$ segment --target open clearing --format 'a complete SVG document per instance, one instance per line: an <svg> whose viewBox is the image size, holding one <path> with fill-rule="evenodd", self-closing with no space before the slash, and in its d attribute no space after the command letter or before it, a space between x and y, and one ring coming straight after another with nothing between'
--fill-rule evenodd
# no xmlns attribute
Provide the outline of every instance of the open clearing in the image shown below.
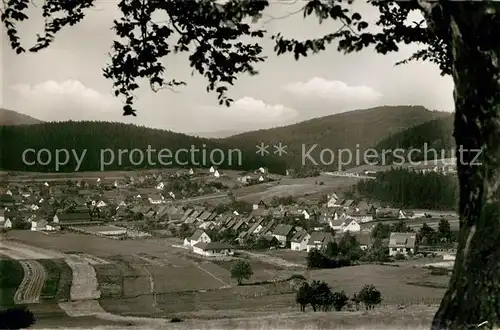
<svg viewBox="0 0 500 330"><path fill-rule="evenodd" d="M279 181L259 184L234 190L233 193L238 199L253 203L255 203L261 200L268 202L274 197L283 197L291 195L296 197L301 196L312 195L321 193L334 191L338 192L350 187L360 181L360 178L350 177L334 177L321 175L317 177L301 178L285 178ZM324 182L320 186L319 182Z"/></svg>

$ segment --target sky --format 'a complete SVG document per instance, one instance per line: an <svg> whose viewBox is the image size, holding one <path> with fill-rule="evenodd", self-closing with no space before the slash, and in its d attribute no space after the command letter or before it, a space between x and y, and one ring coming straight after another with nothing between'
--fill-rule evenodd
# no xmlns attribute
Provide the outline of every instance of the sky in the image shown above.
<svg viewBox="0 0 500 330"><path fill-rule="evenodd" d="M1 79L1 107L20 112L45 121L88 120L117 121L187 133L227 131L239 132L285 125L331 114L383 105L422 105L431 110L453 111L453 84L450 77L440 77L438 68L431 63L417 62L401 66L394 66L397 61L407 58L416 50L416 46L405 46L397 53L386 55L377 54L371 49L347 55L337 52L335 45L321 53L295 61L291 54L276 56L273 51L273 41L269 38L261 42L268 59L256 67L260 74L256 76L241 76L228 93L236 102L229 108L218 105L216 93L206 93L206 81L197 74L193 76L186 57L177 55L165 61L168 77L186 81L188 85L177 88L175 92L166 89L154 94L147 86L136 92L138 117L122 116L122 102L111 94L112 82L102 77L102 70L107 60L114 34L111 28L113 19L120 15L115 1L97 0L96 7L88 11L84 21L60 33L51 47L38 53L17 55L11 50L3 32L0 58L2 62ZM320 36L338 29L338 22L326 21L321 24L313 17L304 19L302 13L292 14L305 5L303 1L273 1L258 24L272 34L279 32L290 38L303 39ZM37 33L42 31L43 22L37 8L30 10L30 19L18 25L23 45L33 44ZM369 4L357 2L356 8L366 20L373 21L378 13ZM32 0L40 6L41 0Z"/></svg>

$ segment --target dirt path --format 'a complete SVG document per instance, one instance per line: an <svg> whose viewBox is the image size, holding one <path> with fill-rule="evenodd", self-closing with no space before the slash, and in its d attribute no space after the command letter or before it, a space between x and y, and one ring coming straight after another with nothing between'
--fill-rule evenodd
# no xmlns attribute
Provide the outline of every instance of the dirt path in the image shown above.
<svg viewBox="0 0 500 330"><path fill-rule="evenodd" d="M94 268L83 258L73 255L66 258L65 257L65 261L69 266L72 270L73 278L70 291L71 300L78 300L99 299L101 294L101 293L98 289L98 285L97 276Z"/></svg>
<svg viewBox="0 0 500 330"><path fill-rule="evenodd" d="M34 247L26 245L22 243L10 240L0 241L0 253L4 254L13 259L19 260L28 259L52 259L63 258L66 256L64 254L53 251L48 250Z"/></svg>
<svg viewBox="0 0 500 330"><path fill-rule="evenodd" d="M21 260L20 262L23 268L24 272L24 276L22 281L14 297L14 301L18 304L38 303L46 278L46 273L42 265L38 262L34 260Z"/></svg>

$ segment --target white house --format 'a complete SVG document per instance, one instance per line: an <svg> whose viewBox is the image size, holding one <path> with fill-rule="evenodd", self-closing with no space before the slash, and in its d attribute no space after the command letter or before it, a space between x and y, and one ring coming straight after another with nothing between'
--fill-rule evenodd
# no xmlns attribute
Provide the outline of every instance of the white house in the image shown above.
<svg viewBox="0 0 500 330"><path fill-rule="evenodd" d="M220 174L218 170L215 170L214 174L213 172L214 177L219 178L220 176Z"/></svg>
<svg viewBox="0 0 500 330"><path fill-rule="evenodd" d="M389 240L389 256L393 256L399 253L404 255L411 254L415 253L416 243L416 233L401 233L391 232Z"/></svg>
<svg viewBox="0 0 500 330"><path fill-rule="evenodd" d="M7 228L8 229L12 228L12 223L10 219L6 219L3 223L3 228Z"/></svg>
<svg viewBox="0 0 500 330"><path fill-rule="evenodd" d="M163 190L165 186L166 185L162 182L160 182L156 187L156 189L161 190Z"/></svg>
<svg viewBox="0 0 500 330"><path fill-rule="evenodd" d="M305 220L306 220L310 219L310 215L306 210L302 210L301 213L303 216Z"/></svg>
<svg viewBox="0 0 500 330"><path fill-rule="evenodd" d="M337 206L337 201L339 200L338 196L334 193L330 194L332 195L327 195L327 207L331 208Z"/></svg>
<svg viewBox="0 0 500 330"><path fill-rule="evenodd" d="M35 211L39 210L39 206L35 204L32 204L29 208L30 209L28 210Z"/></svg>
<svg viewBox="0 0 500 330"><path fill-rule="evenodd" d="M306 251L309 252L313 249L321 250L325 248L329 244L327 243L332 242L334 241L334 237L329 233L325 232L313 232L310 236L309 240L307 243L306 247Z"/></svg>
<svg viewBox="0 0 500 330"><path fill-rule="evenodd" d="M206 243L202 242L197 242L193 247L193 252L203 256L209 257L226 256L230 256L234 254L233 248L229 244L220 242L210 242Z"/></svg>
<svg viewBox="0 0 500 330"><path fill-rule="evenodd" d="M173 199L175 199L175 195L171 190L169 193L169 196Z"/></svg>
<svg viewBox="0 0 500 330"><path fill-rule="evenodd" d="M292 237L291 242L291 250L298 251L303 251L307 250L307 244L311 236L308 232L304 230L298 232Z"/></svg>
<svg viewBox="0 0 500 330"><path fill-rule="evenodd" d="M265 174L267 173L267 169L263 167L259 167L256 172L261 172L259 173Z"/></svg>
<svg viewBox="0 0 500 330"><path fill-rule="evenodd" d="M191 168L189 171L189 175L194 175L194 170Z"/></svg>
<svg viewBox="0 0 500 330"><path fill-rule="evenodd" d="M200 242L205 243L209 243L211 242L211 238L206 234L204 230L200 229L197 229L193 234L191 237L185 239L184 241L184 245L193 247L195 245Z"/></svg>
<svg viewBox="0 0 500 330"><path fill-rule="evenodd" d="M46 227L48 223L46 220L42 219L38 220L35 220L31 222L31 231L36 231L45 230Z"/></svg>
<svg viewBox="0 0 500 330"><path fill-rule="evenodd" d="M355 219L351 219L344 222L342 229L343 232L359 232L361 231L361 227L359 223Z"/></svg>
<svg viewBox="0 0 500 330"><path fill-rule="evenodd" d="M215 173L216 170L212 165L209 170L209 173Z"/></svg>
<svg viewBox="0 0 500 330"><path fill-rule="evenodd" d="M7 190L5 194L8 195L12 196L12 192L9 190Z"/></svg>
<svg viewBox="0 0 500 330"><path fill-rule="evenodd" d="M265 181L264 177L263 176L259 176L259 177L258 181L261 182Z"/></svg>
<svg viewBox="0 0 500 330"><path fill-rule="evenodd" d="M100 208L102 207L106 207L107 205L105 202L101 200L102 201L100 201L95 205Z"/></svg>
<svg viewBox="0 0 500 330"><path fill-rule="evenodd" d="M293 231L293 226L291 225L282 224L278 224L274 230L273 229L272 236L274 237L279 241L281 246L285 246Z"/></svg>
<svg viewBox="0 0 500 330"><path fill-rule="evenodd" d="M148 198L149 202L152 204L162 204L164 202L164 198L163 195L159 194L160 195L153 195Z"/></svg>

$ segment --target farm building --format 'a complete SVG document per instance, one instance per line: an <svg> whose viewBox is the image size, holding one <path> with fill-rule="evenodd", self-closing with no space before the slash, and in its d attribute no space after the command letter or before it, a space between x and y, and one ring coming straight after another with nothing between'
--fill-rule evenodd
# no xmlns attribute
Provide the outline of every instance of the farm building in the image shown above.
<svg viewBox="0 0 500 330"><path fill-rule="evenodd" d="M399 253L405 255L411 253L415 253L416 245L416 233L399 233L393 232L390 234L389 245L389 256L393 256Z"/></svg>
<svg viewBox="0 0 500 330"><path fill-rule="evenodd" d="M211 242L211 238L201 229L197 229L193 234L191 237L185 239L184 242L184 246L189 246L193 247L195 245L200 242L205 243L209 243Z"/></svg>
<svg viewBox="0 0 500 330"><path fill-rule="evenodd" d="M210 257L223 256L230 256L234 254L232 246L226 243L218 242L211 242L207 243L201 242L197 242L193 247L193 252L201 255Z"/></svg>

